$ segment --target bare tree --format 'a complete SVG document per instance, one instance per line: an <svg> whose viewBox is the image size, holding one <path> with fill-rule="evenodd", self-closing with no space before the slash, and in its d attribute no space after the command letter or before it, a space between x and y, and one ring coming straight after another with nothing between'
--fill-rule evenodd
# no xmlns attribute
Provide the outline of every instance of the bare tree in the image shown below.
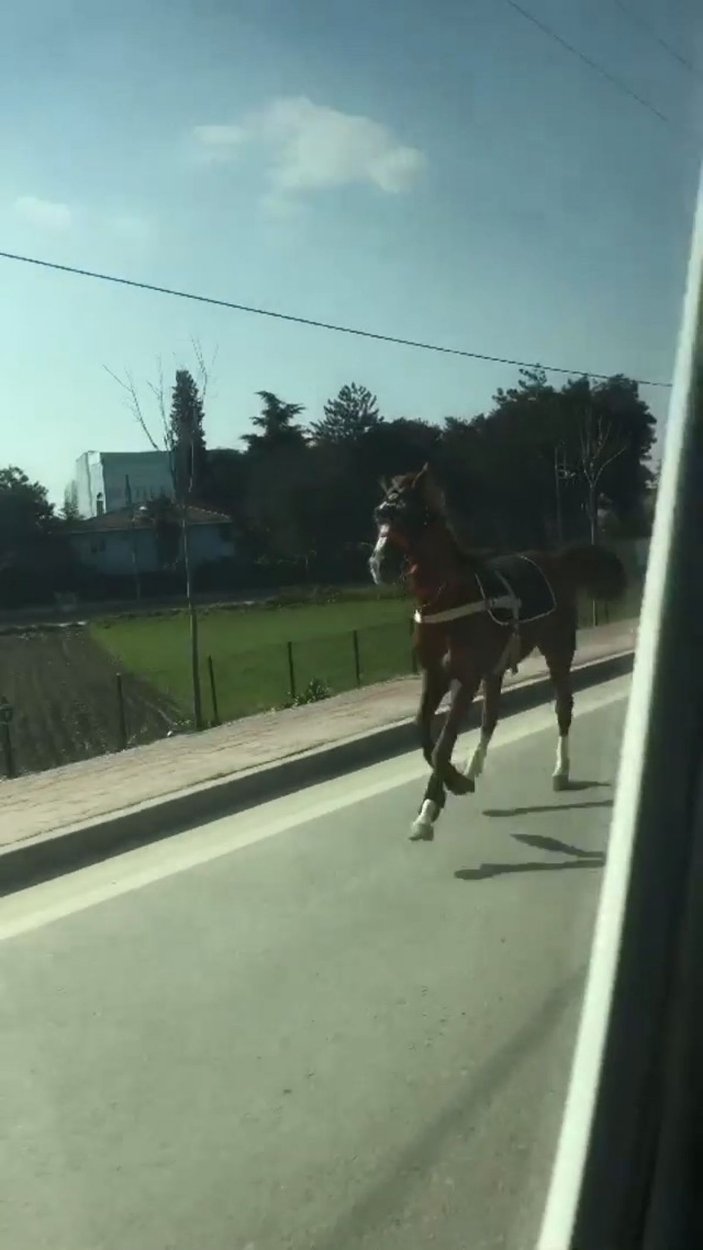
<svg viewBox="0 0 703 1250"><path fill-rule="evenodd" d="M580 429L575 469L585 486L585 509L588 519L591 542L596 543L598 536L598 508L600 496L600 483L607 468L621 455L626 451L626 444L617 434L611 421L602 415L594 413L593 408L589 406L583 416Z"/></svg>
<svg viewBox="0 0 703 1250"><path fill-rule="evenodd" d="M600 497L600 483L606 470L626 449L626 443L618 437L611 421L600 414L594 413L593 407L589 405L582 417L575 469L577 476L581 478L585 488L585 509L588 520L591 543L595 544L598 539L598 509ZM592 605L592 625L598 625L598 605L594 599Z"/></svg>
<svg viewBox="0 0 703 1250"><path fill-rule="evenodd" d="M121 378L105 365L106 371L125 393L129 409L153 450L164 451L168 454L174 501L179 514L184 568L185 595L189 619L193 709L193 719L196 730L203 729L203 720L199 657L199 622L193 594L189 517L189 505L193 484L193 456L191 448L189 477L185 486L179 485L179 476L176 470L176 451L173 431L168 412L162 362L158 360L156 382L146 382L156 407L158 430L157 435L146 417L133 376L127 370ZM192 338L191 343L197 365L198 390L203 401L209 384L209 370L199 341ZM212 356L211 367L216 357L216 351Z"/></svg>

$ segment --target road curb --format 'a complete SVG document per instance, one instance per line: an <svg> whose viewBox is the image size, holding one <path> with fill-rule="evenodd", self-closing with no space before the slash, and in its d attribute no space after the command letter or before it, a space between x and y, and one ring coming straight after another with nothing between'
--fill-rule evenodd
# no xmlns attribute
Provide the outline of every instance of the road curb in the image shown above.
<svg viewBox="0 0 703 1250"><path fill-rule="evenodd" d="M375 731L356 736L266 765L224 777L71 827L60 829L0 850L0 896L174 834L300 789L405 753L417 746L417 734L413 720L404 720ZM576 691L631 672L635 651L627 650L579 665L573 669L573 684ZM501 708L502 718L544 703L551 697L551 684L546 674L505 688ZM475 700L464 728L468 730L479 725L481 700Z"/></svg>

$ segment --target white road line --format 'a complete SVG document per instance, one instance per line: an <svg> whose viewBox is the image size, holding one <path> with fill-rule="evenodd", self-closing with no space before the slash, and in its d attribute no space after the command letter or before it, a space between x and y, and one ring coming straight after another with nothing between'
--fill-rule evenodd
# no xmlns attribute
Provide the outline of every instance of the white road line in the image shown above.
<svg viewBox="0 0 703 1250"><path fill-rule="evenodd" d="M0 900L0 940L7 940L236 851L427 776L427 767L418 750L404 755L316 785L153 843L29 888ZM499 726L490 752L488 770L497 751L535 733L557 729L552 705L543 705L508 718ZM625 675L578 693L577 717L594 712L628 697L630 678ZM456 754L463 759L478 739L478 730L461 736ZM545 752L545 780L549 776L551 756L549 747Z"/></svg>

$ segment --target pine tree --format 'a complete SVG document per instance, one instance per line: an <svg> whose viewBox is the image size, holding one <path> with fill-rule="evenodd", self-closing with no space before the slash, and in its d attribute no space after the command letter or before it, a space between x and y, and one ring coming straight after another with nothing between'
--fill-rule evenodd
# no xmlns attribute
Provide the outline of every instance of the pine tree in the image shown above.
<svg viewBox="0 0 703 1250"><path fill-rule="evenodd" d="M196 499L202 496L206 485L207 457L204 430L204 410L201 396L192 374L187 369L181 369L176 372L168 424L168 444L172 459L172 468L176 498L181 501Z"/></svg>
<svg viewBox="0 0 703 1250"><path fill-rule="evenodd" d="M352 383L342 387L337 396L327 401L324 407L324 419L312 424L311 429L316 442L341 443L357 443L368 433L380 424L377 398L365 387Z"/></svg>
<svg viewBox="0 0 703 1250"><path fill-rule="evenodd" d="M257 432L243 435L243 439L250 453L269 453L283 449L299 449L305 445L305 434L295 420L303 411L303 406L283 401L272 392L262 391L257 393L262 402L262 413L252 418L252 423Z"/></svg>

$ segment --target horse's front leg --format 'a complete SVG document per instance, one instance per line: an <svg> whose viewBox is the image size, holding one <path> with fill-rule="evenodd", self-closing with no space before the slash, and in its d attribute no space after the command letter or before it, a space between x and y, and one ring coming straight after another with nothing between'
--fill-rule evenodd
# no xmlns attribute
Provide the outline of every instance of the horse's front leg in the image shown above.
<svg viewBox="0 0 703 1250"><path fill-rule="evenodd" d="M454 688L447 716L434 748L432 758L433 769L450 792L457 795L463 795L475 791L475 783L472 777L459 773L452 763L451 759L455 743L464 718L474 698L480 681L479 677L468 674Z"/></svg>
<svg viewBox="0 0 703 1250"><path fill-rule="evenodd" d="M419 731L422 750L427 763L432 767L432 756L434 748L433 729L433 720L440 703L449 685L449 680L444 664L441 662L428 668L423 669L421 697L416 722ZM411 839L430 841L434 838L434 825L446 802L445 788L440 778L433 769L425 790L416 819L412 823Z"/></svg>
<svg viewBox="0 0 703 1250"><path fill-rule="evenodd" d="M434 717L441 702L449 686L449 678L444 664L441 662L423 669L422 674L422 687L419 707L415 722L419 733L422 752L428 764L432 767L432 755L434 748L433 725Z"/></svg>

